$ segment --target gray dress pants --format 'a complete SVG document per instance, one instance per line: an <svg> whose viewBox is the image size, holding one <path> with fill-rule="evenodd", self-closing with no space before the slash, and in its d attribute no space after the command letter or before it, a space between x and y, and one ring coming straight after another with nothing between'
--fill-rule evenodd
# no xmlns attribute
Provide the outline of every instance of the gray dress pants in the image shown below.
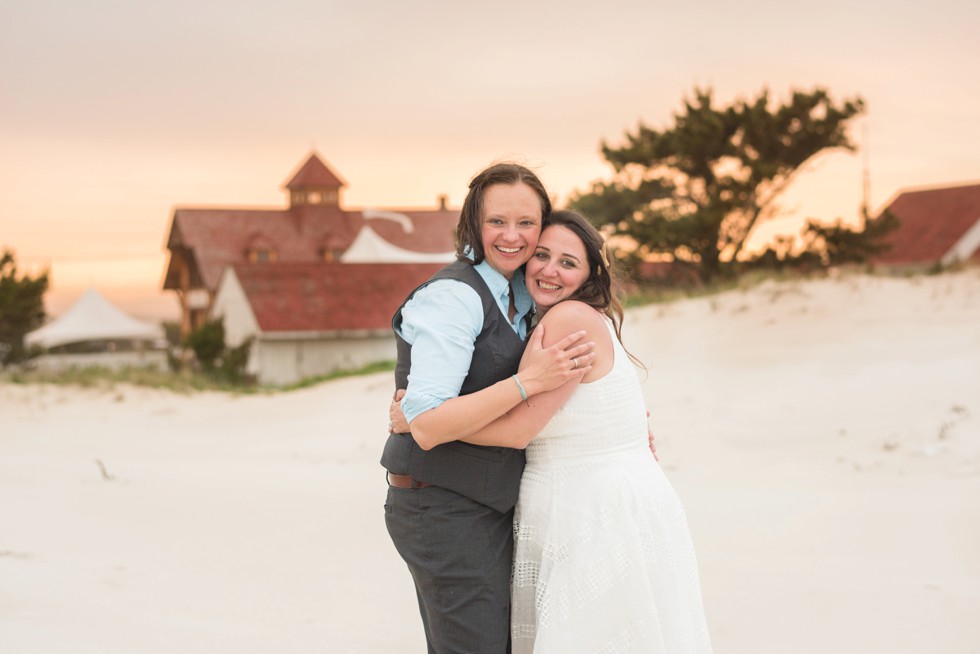
<svg viewBox="0 0 980 654"><path fill-rule="evenodd" d="M513 546L513 510L502 513L446 489L431 486L418 489L389 488L385 508L386 526L397 551L405 561L413 577L430 654L506 654L510 652L510 580Z"/></svg>

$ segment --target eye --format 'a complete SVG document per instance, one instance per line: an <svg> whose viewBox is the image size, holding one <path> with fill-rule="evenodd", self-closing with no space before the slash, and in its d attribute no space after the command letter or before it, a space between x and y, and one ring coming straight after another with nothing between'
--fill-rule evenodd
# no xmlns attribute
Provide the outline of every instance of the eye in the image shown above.
<svg viewBox="0 0 980 654"><path fill-rule="evenodd" d="M561 264L566 267L572 268L576 268L577 267L577 263L573 260L565 258L567 259L561 259Z"/></svg>
<svg viewBox="0 0 980 654"><path fill-rule="evenodd" d="M503 224L503 220L499 218L493 217L486 219L486 223L493 225L499 225Z"/></svg>
<svg viewBox="0 0 980 654"><path fill-rule="evenodd" d="M538 225L537 221L530 219L525 219L520 222L521 225L527 227L533 227Z"/></svg>

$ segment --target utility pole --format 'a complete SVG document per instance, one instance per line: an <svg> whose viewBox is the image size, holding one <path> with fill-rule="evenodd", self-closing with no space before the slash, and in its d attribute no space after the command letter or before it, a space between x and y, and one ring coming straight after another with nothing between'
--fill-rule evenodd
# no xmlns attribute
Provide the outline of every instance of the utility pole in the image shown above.
<svg viewBox="0 0 980 654"><path fill-rule="evenodd" d="M862 193L861 214L863 222L862 229L867 229L867 224L870 218L870 118L866 116L862 126L862 139L863 143L862 152Z"/></svg>

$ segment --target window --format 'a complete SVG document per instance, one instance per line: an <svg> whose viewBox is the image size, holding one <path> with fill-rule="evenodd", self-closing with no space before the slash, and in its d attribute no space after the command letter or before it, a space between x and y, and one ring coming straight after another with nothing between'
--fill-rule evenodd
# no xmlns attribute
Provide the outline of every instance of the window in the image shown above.
<svg viewBox="0 0 980 654"><path fill-rule="evenodd" d="M316 189L304 188L290 191L290 198L291 206L310 205L338 205L339 199L339 194L337 189L321 188Z"/></svg>
<svg viewBox="0 0 980 654"><path fill-rule="evenodd" d="M277 253L275 250L267 248L253 248L248 251L247 256L249 263L264 263L275 262L277 259Z"/></svg>
<svg viewBox="0 0 980 654"><path fill-rule="evenodd" d="M342 254L343 254L343 250L326 248L327 247L320 247L317 252L319 259L324 262L332 262L339 261Z"/></svg>

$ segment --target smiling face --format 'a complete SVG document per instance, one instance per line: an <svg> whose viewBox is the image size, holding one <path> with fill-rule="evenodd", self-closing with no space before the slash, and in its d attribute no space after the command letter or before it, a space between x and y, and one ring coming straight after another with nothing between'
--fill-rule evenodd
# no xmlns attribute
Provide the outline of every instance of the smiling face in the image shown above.
<svg viewBox="0 0 980 654"><path fill-rule="evenodd" d="M486 188L483 197L483 213L481 221L481 237L485 258L490 265L508 279L526 262L533 252L541 232L542 216L542 205L539 197L532 188L523 183L511 184L497 184Z"/></svg>
<svg viewBox="0 0 980 654"><path fill-rule="evenodd" d="M543 231L538 241L537 247L526 267L526 278L528 290L540 313L572 295L589 279L590 267L584 244L578 236L568 228L560 225L551 225Z"/></svg>

